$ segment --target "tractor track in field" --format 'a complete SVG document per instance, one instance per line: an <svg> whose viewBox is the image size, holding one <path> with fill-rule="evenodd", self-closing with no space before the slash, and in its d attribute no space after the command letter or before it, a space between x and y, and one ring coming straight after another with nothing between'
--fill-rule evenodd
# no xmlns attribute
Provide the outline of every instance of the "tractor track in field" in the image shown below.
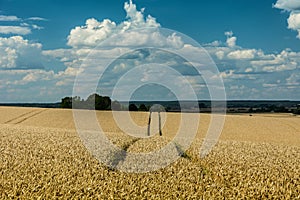
<svg viewBox="0 0 300 200"><path fill-rule="evenodd" d="M128 149L132 146L137 142L141 140L141 138L136 138L134 139L133 139L129 142L126 143L121 146L121 149L113 153L112 157L111 155L110 166L110 170L115 170L119 164L126 160L127 155L128 153ZM179 157L189 160L190 162L194 162L191 155L190 155L184 150L182 148L179 144L175 143L173 143L177 152Z"/></svg>
<svg viewBox="0 0 300 200"><path fill-rule="evenodd" d="M111 164L112 168L110 169L113 169L117 167L119 163L125 160L128 152L127 151L131 145L132 146L135 143L140 140L140 138L137 138L133 139L129 142L123 145L122 144L121 150L115 152L112 156Z"/></svg>
<svg viewBox="0 0 300 200"><path fill-rule="evenodd" d="M42 110L33 110L23 114L19 115L19 116L9 120L3 123L6 124L19 124L35 116L40 114L41 113L46 111L47 110L49 109L44 109Z"/></svg>
<svg viewBox="0 0 300 200"><path fill-rule="evenodd" d="M288 122L284 122L283 124L293 129L294 131L295 129L295 133L299 133L300 131L299 129L296 129L298 128L292 125L292 124Z"/></svg>

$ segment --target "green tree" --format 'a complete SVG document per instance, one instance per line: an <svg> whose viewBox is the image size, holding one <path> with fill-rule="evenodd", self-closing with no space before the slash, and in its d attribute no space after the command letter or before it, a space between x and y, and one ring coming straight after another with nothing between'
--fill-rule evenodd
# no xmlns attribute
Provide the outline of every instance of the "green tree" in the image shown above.
<svg viewBox="0 0 300 200"><path fill-rule="evenodd" d="M113 101L111 105L111 109L115 111L119 111L123 109L122 108L121 104L117 101Z"/></svg>
<svg viewBox="0 0 300 200"><path fill-rule="evenodd" d="M66 97L61 100L61 107L64 108L82 108L82 104L83 100L78 96L74 96L76 97Z"/></svg>
<svg viewBox="0 0 300 200"><path fill-rule="evenodd" d="M148 111L147 106L146 108L145 104L141 104L138 109L138 111Z"/></svg>
<svg viewBox="0 0 300 200"><path fill-rule="evenodd" d="M130 104L129 107L129 111L138 111L138 109L136 105L134 104Z"/></svg>
<svg viewBox="0 0 300 200"><path fill-rule="evenodd" d="M66 97L62 99L61 102L61 107L64 108L72 108L72 97Z"/></svg>
<svg viewBox="0 0 300 200"><path fill-rule="evenodd" d="M94 93L87 98L86 103L88 109L105 110L110 110L111 108L111 101L110 97L105 96L103 97L98 94Z"/></svg>
<svg viewBox="0 0 300 200"><path fill-rule="evenodd" d="M82 101L81 98L78 96L74 96L76 97L72 97L72 108L78 108L76 109L82 108L83 104L82 106L83 99Z"/></svg>

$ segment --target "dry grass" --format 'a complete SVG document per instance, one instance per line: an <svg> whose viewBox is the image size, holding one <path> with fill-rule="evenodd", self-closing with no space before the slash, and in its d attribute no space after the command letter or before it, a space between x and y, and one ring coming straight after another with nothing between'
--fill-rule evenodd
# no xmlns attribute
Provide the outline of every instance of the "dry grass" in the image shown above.
<svg viewBox="0 0 300 200"><path fill-rule="evenodd" d="M1 107L0 112L0 199L10 199L14 198L27 199L80 199L84 198L91 199L219 199L239 199L243 198L252 199L300 199L300 118L287 115L255 115L251 117L247 115L230 115L226 117L226 123L218 144L208 156L203 159L199 159L199 150L210 120L210 115L206 114L201 115L197 137L184 156L167 167L157 171L141 174L124 173L119 171L112 170L100 163L86 150L76 132L71 110L51 109L9 108ZM163 131L164 135L161 139L158 135L147 139L141 139L133 143L134 138L121 132L112 119L112 114L108 112L97 112L97 116L110 141L122 148L126 147L128 152L146 152L160 148L170 141L178 128L180 120L179 115L174 113L169 113ZM135 113L131 115L139 125L147 125L147 113Z"/></svg>

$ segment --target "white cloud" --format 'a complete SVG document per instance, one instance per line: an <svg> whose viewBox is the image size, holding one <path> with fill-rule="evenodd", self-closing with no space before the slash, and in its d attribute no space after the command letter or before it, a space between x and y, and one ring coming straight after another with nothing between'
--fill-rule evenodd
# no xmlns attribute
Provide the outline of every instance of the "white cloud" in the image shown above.
<svg viewBox="0 0 300 200"><path fill-rule="evenodd" d="M228 31L224 33L227 37L232 37L233 36L233 32L232 31Z"/></svg>
<svg viewBox="0 0 300 200"><path fill-rule="evenodd" d="M70 61L75 59L75 57L73 55L73 50L69 49L56 49L52 50L46 50L42 51L42 54L45 56L53 57L56 58L60 58L62 62L65 62Z"/></svg>
<svg viewBox="0 0 300 200"><path fill-rule="evenodd" d="M211 44L206 46L206 48L215 61L222 70L234 70L238 73L244 74L242 73L251 74L255 73L276 72L286 72L296 70L300 65L300 52L294 52L289 49L284 50L279 53L275 54L265 54L262 50L242 48L242 47L236 45L231 47L227 45L221 46L216 46ZM228 37L232 37L233 33L231 32L227 32L224 34ZM229 75L225 78L230 77Z"/></svg>
<svg viewBox="0 0 300 200"><path fill-rule="evenodd" d="M264 57L258 57L259 59L251 61L250 63L255 69L260 70L267 72L278 72L296 70L300 65L300 52L293 52L289 50L284 50L278 54L265 55Z"/></svg>
<svg viewBox="0 0 300 200"><path fill-rule="evenodd" d="M285 10L291 12L289 17L287 21L288 21L288 28L292 30L294 30L298 32L298 34L297 38L299 38L300 40L300 1L298 0L278 0L274 6L276 8Z"/></svg>
<svg viewBox="0 0 300 200"><path fill-rule="evenodd" d="M64 70L66 71L61 71L57 73L59 74L55 75L60 78L61 77L75 77L77 74L78 73L82 71L82 69L75 68L71 67L68 67Z"/></svg>
<svg viewBox="0 0 300 200"><path fill-rule="evenodd" d="M250 63L252 66L259 67L269 65L278 65L285 62L285 59L280 57L281 56L275 56L274 54L273 58L269 59L260 59L251 61Z"/></svg>
<svg viewBox="0 0 300 200"><path fill-rule="evenodd" d="M27 26L27 27L31 25L27 23L25 23L24 22L19 25L23 26Z"/></svg>
<svg viewBox="0 0 300 200"><path fill-rule="evenodd" d="M35 24L31 24L25 23L24 22L20 24L22 28L23 27L26 27L38 30L40 30L44 28Z"/></svg>
<svg viewBox="0 0 300 200"><path fill-rule="evenodd" d="M16 50L9 47L5 47L7 48L3 49L0 54L2 58L1 58L0 62L0 66L3 66L7 68L12 68L16 66L16 62L17 56Z"/></svg>
<svg viewBox="0 0 300 200"><path fill-rule="evenodd" d="M255 58L256 50L252 49L247 49L245 50L238 50L230 52L227 56L229 59L243 60L241 59L251 59Z"/></svg>
<svg viewBox="0 0 300 200"><path fill-rule="evenodd" d="M288 17L288 28L294 30L298 32L298 36L297 36L300 40L300 13L292 12L290 15L289 19Z"/></svg>
<svg viewBox="0 0 300 200"><path fill-rule="evenodd" d="M18 26L0 26L0 33L5 34L11 34L26 35L31 33L31 32L30 28L26 27Z"/></svg>
<svg viewBox="0 0 300 200"><path fill-rule="evenodd" d="M113 71L114 73L118 73L124 71L122 70L126 69L126 64L125 63L121 63L119 64L115 66L114 65Z"/></svg>
<svg viewBox="0 0 300 200"><path fill-rule="evenodd" d="M226 43L228 47L235 47L236 45L237 37L233 36L233 32L232 31L229 31L224 33L227 37L227 39Z"/></svg>
<svg viewBox="0 0 300 200"><path fill-rule="evenodd" d="M230 70L227 72L221 72L220 75L221 78L229 78L233 76L234 74L234 70Z"/></svg>
<svg viewBox="0 0 300 200"><path fill-rule="evenodd" d="M268 54L258 49L247 49L237 45L230 47L225 43L221 43L217 46L210 44L205 47L208 51L218 66L220 71L220 77L222 77L225 85L228 98L234 99L238 99L242 98L247 99L278 99L282 98L291 99L299 99L299 90L300 78L299 74L300 64L300 52L294 52L290 49L286 49L278 53L274 53ZM233 33L228 33L224 34L228 37L232 37ZM237 84L244 86L243 88L237 87Z"/></svg>
<svg viewBox="0 0 300 200"><path fill-rule="evenodd" d="M33 24L31 25L33 29L39 30L43 29L43 27Z"/></svg>
<svg viewBox="0 0 300 200"><path fill-rule="evenodd" d="M245 71L246 73L253 72L253 69L251 68L247 68Z"/></svg>
<svg viewBox="0 0 300 200"><path fill-rule="evenodd" d="M133 22L138 23L143 23L144 21L144 17L142 12L145 10L143 8L141 11L137 11L136 5L132 3L132 0L129 1L131 2L125 2L124 8L127 14L127 18L131 19Z"/></svg>
<svg viewBox="0 0 300 200"><path fill-rule="evenodd" d="M116 24L107 19L103 20L103 22L99 22L95 19L91 18L93 19L88 19L85 26L77 27L75 29L71 30L70 34L68 37L68 45L73 47L88 46L95 46L107 38L111 33L116 26Z"/></svg>
<svg viewBox="0 0 300 200"><path fill-rule="evenodd" d="M229 47L235 47L236 45L237 37L229 37L226 42Z"/></svg>
<svg viewBox="0 0 300 200"><path fill-rule="evenodd" d="M275 8L287 10L287 11L300 10L300 1L298 0L278 0L274 6Z"/></svg>
<svg viewBox="0 0 300 200"><path fill-rule="evenodd" d="M26 20L37 21L49 21L47 19L40 17L31 17Z"/></svg>
<svg viewBox="0 0 300 200"><path fill-rule="evenodd" d="M0 36L0 68L4 69L19 68L23 67L27 68L31 68L42 67L40 66L36 66L40 64L41 51L42 45L38 43L31 43L27 40L23 39L23 37L19 36L12 36L14 37L5 38L1 38Z"/></svg>
<svg viewBox="0 0 300 200"><path fill-rule="evenodd" d="M48 81L52 79L54 75L54 72L52 71L48 71L37 69L39 70L24 70L4 71L0 71L0 76L5 76L1 78L5 79L8 78L6 81L6 85L10 86L11 85L25 85L29 83L41 81ZM15 80L10 77L15 76Z"/></svg>
<svg viewBox="0 0 300 200"><path fill-rule="evenodd" d="M30 72L25 76L23 78L18 84L26 84L31 82L42 81L47 81L52 79L54 74L54 72L52 71L39 70L35 70Z"/></svg>
<svg viewBox="0 0 300 200"><path fill-rule="evenodd" d="M0 21L20 21L21 19L16 16L12 16L0 15Z"/></svg>
<svg viewBox="0 0 300 200"><path fill-rule="evenodd" d="M71 67L67 67L64 71L61 71L54 75L53 80L54 78L56 82L55 85L58 86L69 86L73 84L74 83L74 79L78 73L82 72L83 70L84 69L80 69Z"/></svg>
<svg viewBox="0 0 300 200"><path fill-rule="evenodd" d="M143 28L156 27L160 27L160 24L156 22L156 19L151 16L144 17L143 10L138 11L135 4L133 4L131 0L129 3L124 3L124 8L127 14L127 20L117 25L116 23L108 19L105 19L101 22L100 22L93 18L86 20L86 24L83 26L78 26L71 30L70 34L68 37L68 45L75 48L86 46L89 47L93 47L98 45L102 42L108 38L113 36L117 34L123 36L123 38L116 38L118 43L121 45L140 45L147 42L151 40L157 39L160 35L155 35L155 33L149 36L149 32L135 31L124 33L126 31L131 30ZM173 42L177 42L175 35L172 39L171 37L170 40L176 40Z"/></svg>
<svg viewBox="0 0 300 200"><path fill-rule="evenodd" d="M264 83L263 86L264 87L268 88L271 87L277 87L277 84L274 84Z"/></svg>
<svg viewBox="0 0 300 200"><path fill-rule="evenodd" d="M39 30L44 28L36 24L33 24L29 21L46 21L46 19L38 17L33 17L23 20L25 19L20 18L16 16L12 16L0 15L0 22L2 21L11 22L15 22L19 21L21 22L20 25L14 25L16 24L10 25L0 25L0 34L5 34L22 35L26 35L31 34L33 28L34 29ZM25 20L28 21L28 23L25 22Z"/></svg>
<svg viewBox="0 0 300 200"><path fill-rule="evenodd" d="M223 59L225 54L224 51L220 50L221 51L218 51L215 53L218 59L221 60Z"/></svg>
<svg viewBox="0 0 300 200"><path fill-rule="evenodd" d="M293 29L295 30L300 29L300 13L292 13L289 18L288 20L289 26L288 28Z"/></svg>
<svg viewBox="0 0 300 200"><path fill-rule="evenodd" d="M213 41L213 42L206 45L211 46L215 46L216 47L221 45L221 42L219 41Z"/></svg>
<svg viewBox="0 0 300 200"><path fill-rule="evenodd" d="M182 48L184 46L184 42L181 39L181 37L177 36L176 33L171 34L173 35L168 36L166 40L167 40L166 42L168 46L171 46L177 49Z"/></svg>
<svg viewBox="0 0 300 200"><path fill-rule="evenodd" d="M300 74L298 73L292 73L294 74L290 74L292 75L286 79L286 81L287 85L294 86L295 86L299 87L300 83Z"/></svg>

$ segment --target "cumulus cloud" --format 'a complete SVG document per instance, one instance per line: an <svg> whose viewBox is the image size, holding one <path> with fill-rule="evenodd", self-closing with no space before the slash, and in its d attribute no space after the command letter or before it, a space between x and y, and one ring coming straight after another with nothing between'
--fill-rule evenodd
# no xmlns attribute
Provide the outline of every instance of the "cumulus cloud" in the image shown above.
<svg viewBox="0 0 300 200"><path fill-rule="evenodd" d="M245 71L246 73L253 72L253 69L251 68L247 68Z"/></svg>
<svg viewBox="0 0 300 200"><path fill-rule="evenodd" d="M284 50L279 53L267 54L261 50L257 49L249 49L241 47L237 45L233 46L228 46L226 42L223 46L221 42L219 46L211 45L207 45L206 48L210 53L213 57L215 61L219 66L222 71L222 66L224 66L224 69L232 68L235 72L242 73L257 73L287 71L295 69L299 67L300 63L300 52L294 52L289 49ZM231 32L227 32L224 34L228 37L232 37L233 33Z"/></svg>
<svg viewBox="0 0 300 200"><path fill-rule="evenodd" d="M256 50L252 49L248 49L244 50L238 50L230 52L227 56L228 58L233 59L241 60L242 59L251 59L255 58Z"/></svg>
<svg viewBox="0 0 300 200"><path fill-rule="evenodd" d="M70 34L68 37L68 45L73 47L88 46L94 46L107 38L110 33L111 35L111 33L116 26L116 24L107 19L106 19L101 22L96 21L98 20L91 18L93 19L88 19L85 26L77 27L71 30Z"/></svg>
<svg viewBox="0 0 300 200"><path fill-rule="evenodd" d="M99 22L99 21L93 18L87 19L85 25L76 27L72 29L68 38L68 45L75 48L86 46L90 47L92 46L96 46L108 38L114 35L122 35L124 32L123 38L116 38L118 43L124 43L121 45L136 45L136 42L143 43L148 42L152 39L156 39L155 37L160 35L150 35L146 32L137 32L132 31L126 35L125 31L144 28L151 28L160 27L160 24L156 22L156 19L149 15L146 18L143 13L144 9L140 10L142 11L137 10L136 5L131 1L124 4L124 8L127 14L127 20L119 24L117 24L109 19L105 19ZM169 40L174 39L173 37Z"/></svg>
<svg viewBox="0 0 300 200"><path fill-rule="evenodd" d="M289 19L288 17L288 28L294 30L298 32L298 36L297 36L300 40L300 11L299 13L297 12L292 12L290 15Z"/></svg>
<svg viewBox="0 0 300 200"><path fill-rule="evenodd" d="M278 0L274 6L275 8L282 9L289 11L300 10L300 1L296 0Z"/></svg>
<svg viewBox="0 0 300 200"><path fill-rule="evenodd" d="M53 71L37 70L29 70L31 71L27 71L25 75L21 80L17 80L13 82L12 83L12 84L19 85L26 85L26 84L39 81L39 82L46 81L53 79L54 73Z"/></svg>
<svg viewBox="0 0 300 200"><path fill-rule="evenodd" d="M265 66L263 67L263 71L270 72L278 72L291 70L295 70L297 67L297 63L292 63L288 64L284 64L276 66Z"/></svg>
<svg viewBox="0 0 300 200"><path fill-rule="evenodd" d="M13 36L8 38L4 38L0 37L0 69L26 68L40 68L42 67L40 63L41 63L40 58L42 45L39 43L32 43L20 36Z"/></svg>
<svg viewBox="0 0 300 200"><path fill-rule="evenodd" d="M229 47L233 47L236 46L237 37L233 36L233 32L231 31L227 32L225 32L225 34L227 37L227 41L226 42Z"/></svg>
<svg viewBox="0 0 300 200"><path fill-rule="evenodd" d="M295 86L299 87L300 79L300 73L292 73L294 74L290 74L292 75L286 79L287 85L291 86Z"/></svg>
<svg viewBox="0 0 300 200"><path fill-rule="evenodd" d="M282 97L290 99L300 98L293 93L299 91L300 80L298 75L300 67L300 52L295 52L289 49L285 49L278 53L265 53L264 51L257 49L249 49L237 45L233 46L229 46L226 41L224 42L218 42L218 46L211 44L205 46L206 50L208 51L219 68L221 77L223 78L227 92L227 96L230 98L239 98L243 97L246 99L251 99L255 98L259 99L263 98L267 99L282 98ZM234 36L232 32L224 33L228 37L226 38ZM237 87L237 84L244 87Z"/></svg>
<svg viewBox="0 0 300 200"><path fill-rule="evenodd" d="M105 19L101 21L93 18L87 19L85 25L76 27L71 30L69 35L67 44L73 48L70 50L56 50L44 52L45 54L52 55L62 60L66 60L70 53L79 60L79 59L87 61L87 59L92 59L92 56L94 55L99 57L99 55L103 58L109 58L120 55L125 51L131 48L145 46L149 45L155 47L164 47L168 46L176 48L182 48L184 44L181 40L181 37L175 34L164 35L155 28L161 27L155 18L149 15L147 16L144 15L144 9L138 10L135 4L131 1L124 3L124 9L126 12L126 20L118 24L109 19ZM93 55L90 56L91 50L93 50ZM94 48L100 44L100 48ZM68 54L68 56L64 55Z"/></svg>
<svg viewBox="0 0 300 200"><path fill-rule="evenodd" d="M300 29L300 13L292 13L289 18L288 20L289 26L290 29L294 29L295 30Z"/></svg>
<svg viewBox="0 0 300 200"><path fill-rule="evenodd" d="M219 60L222 60L223 59L225 54L224 51L220 50L221 51L217 51L215 54Z"/></svg>
<svg viewBox="0 0 300 200"><path fill-rule="evenodd" d="M275 8L282 9L286 11L290 12L290 15L287 21L288 21L288 28L292 30L294 30L298 32L298 34L297 38L299 38L300 40L300 1L298 0L278 0L274 6Z"/></svg>
<svg viewBox="0 0 300 200"><path fill-rule="evenodd" d="M227 41L226 42L229 47L233 47L237 45L236 44L237 37L231 37L227 38Z"/></svg>

